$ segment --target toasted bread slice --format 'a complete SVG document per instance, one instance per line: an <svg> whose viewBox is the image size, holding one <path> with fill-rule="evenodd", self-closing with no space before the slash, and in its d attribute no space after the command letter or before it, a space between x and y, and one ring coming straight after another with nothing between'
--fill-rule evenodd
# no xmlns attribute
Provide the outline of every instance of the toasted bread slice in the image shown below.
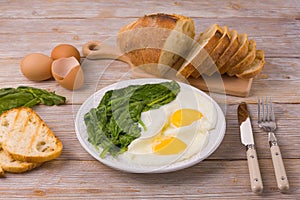
<svg viewBox="0 0 300 200"><path fill-rule="evenodd" d="M0 164L0 168L4 171L15 173L19 173L27 171L32 169L41 165L41 163L31 163L19 161L12 158L8 153L3 150L1 144L5 141L8 134L11 129L15 123L19 123L17 122L17 118L16 116L18 115L19 109L12 109L8 111L7 111L0 116Z"/></svg>
<svg viewBox="0 0 300 200"><path fill-rule="evenodd" d="M223 66L235 53L238 49L239 47L238 34L236 30L233 30L229 32L230 38L230 43L227 47L225 51L223 53L218 59L216 62L216 64L219 70L223 67Z"/></svg>
<svg viewBox="0 0 300 200"><path fill-rule="evenodd" d="M8 153L3 150L0 150L0 165L4 171L14 173L20 173L28 171L37 167L41 165L43 163L32 163L20 161L13 159Z"/></svg>
<svg viewBox="0 0 300 200"><path fill-rule="evenodd" d="M242 34L238 36L239 43L239 47L238 49L232 57L225 63L221 69L219 69L220 73L222 74L226 73L229 69L237 64L247 55L248 51L248 49L249 43L247 34Z"/></svg>
<svg viewBox="0 0 300 200"><path fill-rule="evenodd" d="M241 61L234 66L230 68L227 72L228 75L230 76L234 76L235 74L239 74L248 69L250 64L253 62L256 56L256 42L254 40L250 40L249 42L248 53Z"/></svg>
<svg viewBox="0 0 300 200"><path fill-rule="evenodd" d="M213 24L200 34L196 42L191 49L190 53L185 61L178 71L176 75L180 77L181 76L188 78L196 69L200 74L204 69L205 71L205 66L201 65L206 58L208 57L210 52L217 46L218 42L223 35L224 31L223 30L219 25L215 24Z"/></svg>
<svg viewBox="0 0 300 200"><path fill-rule="evenodd" d="M11 155L13 159L25 162L43 162L51 160L57 157L61 154L63 146L61 142L54 134L41 118L39 117L37 113L30 108L18 108L18 112L16 116L17 119L16 123L14 123L1 147Z"/></svg>
<svg viewBox="0 0 300 200"><path fill-rule="evenodd" d="M16 120L16 117L18 113L18 109L16 108L17 109L12 109L5 112L0 116L0 148L2 148L2 145L5 140L6 140L8 133L12 127Z"/></svg>
<svg viewBox="0 0 300 200"><path fill-rule="evenodd" d="M242 73L236 75L237 77L245 79L249 79L254 77L260 73L263 68L265 63L264 56L264 51L262 50L256 50L256 55L255 60L251 63L249 68Z"/></svg>

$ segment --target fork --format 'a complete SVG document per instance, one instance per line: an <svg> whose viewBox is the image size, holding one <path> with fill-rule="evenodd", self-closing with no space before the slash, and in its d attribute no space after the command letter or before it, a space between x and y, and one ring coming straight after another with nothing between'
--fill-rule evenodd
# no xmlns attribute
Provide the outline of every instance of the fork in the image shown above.
<svg viewBox="0 0 300 200"><path fill-rule="evenodd" d="M277 142L277 139L274 133L276 129L276 124L274 111L271 97L267 97L265 98L258 98L258 126L264 130L266 132L268 132L268 139L270 147L273 165L275 172L276 179L278 188L279 188L281 192L286 192L289 188L289 184L286 173L281 154L280 149Z"/></svg>

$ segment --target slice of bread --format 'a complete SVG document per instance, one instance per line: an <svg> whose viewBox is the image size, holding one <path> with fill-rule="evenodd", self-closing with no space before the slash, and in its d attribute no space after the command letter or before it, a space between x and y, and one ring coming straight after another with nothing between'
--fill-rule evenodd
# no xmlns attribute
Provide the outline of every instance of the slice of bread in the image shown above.
<svg viewBox="0 0 300 200"><path fill-rule="evenodd" d="M2 145L3 143L6 139L9 131L10 131L14 124L16 120L16 117L18 113L18 109L16 108L7 111L1 114L0 119L0 146L2 149Z"/></svg>
<svg viewBox="0 0 300 200"><path fill-rule="evenodd" d="M194 43L190 50L190 53L185 61L178 71L176 75L179 77L184 76L182 77L188 78L196 69L200 73L201 73L205 70L205 66L201 65L206 58L208 57L210 52L217 46L218 42L223 35L224 31L223 30L219 25L215 24L214 24L209 27L203 32L201 33L197 39L197 42Z"/></svg>
<svg viewBox="0 0 300 200"><path fill-rule="evenodd" d="M12 173L20 173L28 171L37 167L41 165L43 163L31 163L19 161L12 158L8 153L3 150L0 150L0 165L4 171Z"/></svg>
<svg viewBox="0 0 300 200"><path fill-rule="evenodd" d="M18 108L16 109L10 110L7 112L17 112L16 117L16 121L13 125L8 133L6 138L2 145L3 150L10 154L13 159L25 162L32 162L39 163L48 161L53 159L57 157L61 154L63 146L61 142L54 134L41 118L39 117L37 113L30 108Z"/></svg>
<svg viewBox="0 0 300 200"><path fill-rule="evenodd" d="M224 26L223 29L224 32L223 35L218 42L217 46L216 46L210 54L210 55L203 64L208 66L206 68L208 69L203 73L205 74L209 76L210 76L215 73L218 69L216 65L216 62L226 49L230 43L230 39L231 41L229 30L227 26ZM196 76L197 79L200 75L200 74Z"/></svg>
<svg viewBox="0 0 300 200"><path fill-rule="evenodd" d="M252 78L259 74L263 68L265 63L264 56L264 51L262 50L256 50L256 56L253 62L251 63L249 68L242 73L235 75L240 78L247 79Z"/></svg>
<svg viewBox="0 0 300 200"><path fill-rule="evenodd" d="M239 47L238 34L236 30L233 30L229 32L230 38L230 43L226 49L223 53L218 59L216 62L217 67L219 70L223 67L225 63L227 63L229 59L233 56L238 49Z"/></svg>
<svg viewBox="0 0 300 200"><path fill-rule="evenodd" d="M230 76L234 76L235 74L239 74L248 69L250 64L253 62L256 56L256 42L254 40L250 40L249 42L248 53L243 59L234 66L230 68L227 72L228 75Z"/></svg>
<svg viewBox="0 0 300 200"><path fill-rule="evenodd" d="M6 152L2 149L2 144L6 139L8 133L16 122L17 118L16 117L18 113L18 109L12 109L0 115L0 169L2 170L3 175L5 171L15 173L19 173L27 171L32 169L41 165L41 163L31 163L19 161L14 159Z"/></svg>
<svg viewBox="0 0 300 200"><path fill-rule="evenodd" d="M247 34L242 34L238 36L239 46L238 50L235 53L219 70L221 74L222 74L226 73L229 69L237 64L247 55L248 51L248 49L249 43Z"/></svg>
<svg viewBox="0 0 300 200"><path fill-rule="evenodd" d="M146 71L148 73L161 77L170 70L181 57L186 57L191 45L194 40L195 32L194 23L192 19L181 15L158 13L154 14L146 15L127 25L121 28L117 37L117 43L120 50L128 56L134 66L139 67Z"/></svg>

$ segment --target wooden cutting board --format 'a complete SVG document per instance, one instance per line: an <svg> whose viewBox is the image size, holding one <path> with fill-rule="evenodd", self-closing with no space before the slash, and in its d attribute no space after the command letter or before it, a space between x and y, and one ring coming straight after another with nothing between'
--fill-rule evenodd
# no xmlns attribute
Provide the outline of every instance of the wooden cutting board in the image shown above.
<svg viewBox="0 0 300 200"><path fill-rule="evenodd" d="M203 76L199 78L189 78L187 79L188 83L201 90L215 93L219 93L229 95L241 97L247 97L249 94L251 89L252 81L254 79L242 79L235 77L231 77L227 75L223 75L221 76L217 74L214 75L210 77L206 76ZM136 68L132 70L131 78L161 78L151 74L150 74L141 69Z"/></svg>
<svg viewBox="0 0 300 200"><path fill-rule="evenodd" d="M225 75L220 76L218 73L214 75L209 77L207 76L203 76L197 79L193 78L189 78L186 80L182 80L182 82L186 82L201 90L216 93L220 93L234 96L245 97L249 95L253 79L241 79L236 77L232 77ZM162 78L146 72L139 67L134 67L131 62L129 58L127 57L121 52L113 45L109 44L104 44L98 45L101 43L97 41L93 41L86 43L83 47L83 53L86 58L91 59L109 59L118 60L126 63L130 65L131 71L131 78ZM176 80L176 71L167 78Z"/></svg>

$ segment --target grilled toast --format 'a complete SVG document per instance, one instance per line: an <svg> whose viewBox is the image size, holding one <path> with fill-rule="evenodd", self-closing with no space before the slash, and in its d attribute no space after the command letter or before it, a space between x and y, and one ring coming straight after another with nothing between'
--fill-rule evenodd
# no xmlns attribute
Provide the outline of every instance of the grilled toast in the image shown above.
<svg viewBox="0 0 300 200"><path fill-rule="evenodd" d="M38 115L37 113L30 108L21 107L16 109L9 110L8 113L15 113L14 123L8 132L7 136L2 144L2 147L13 159L24 162L30 162L39 163L48 161L58 157L61 154L63 146L61 142L50 129L45 123Z"/></svg>
<svg viewBox="0 0 300 200"><path fill-rule="evenodd" d="M16 118L18 111L18 109L13 109L3 113L0 117L0 174L4 175L4 171L14 173L19 173L27 171L32 169L41 165L41 163L31 163L19 161L12 158L11 155L6 152L2 149L2 145L3 143L6 139L9 132L13 126L16 122Z"/></svg>

